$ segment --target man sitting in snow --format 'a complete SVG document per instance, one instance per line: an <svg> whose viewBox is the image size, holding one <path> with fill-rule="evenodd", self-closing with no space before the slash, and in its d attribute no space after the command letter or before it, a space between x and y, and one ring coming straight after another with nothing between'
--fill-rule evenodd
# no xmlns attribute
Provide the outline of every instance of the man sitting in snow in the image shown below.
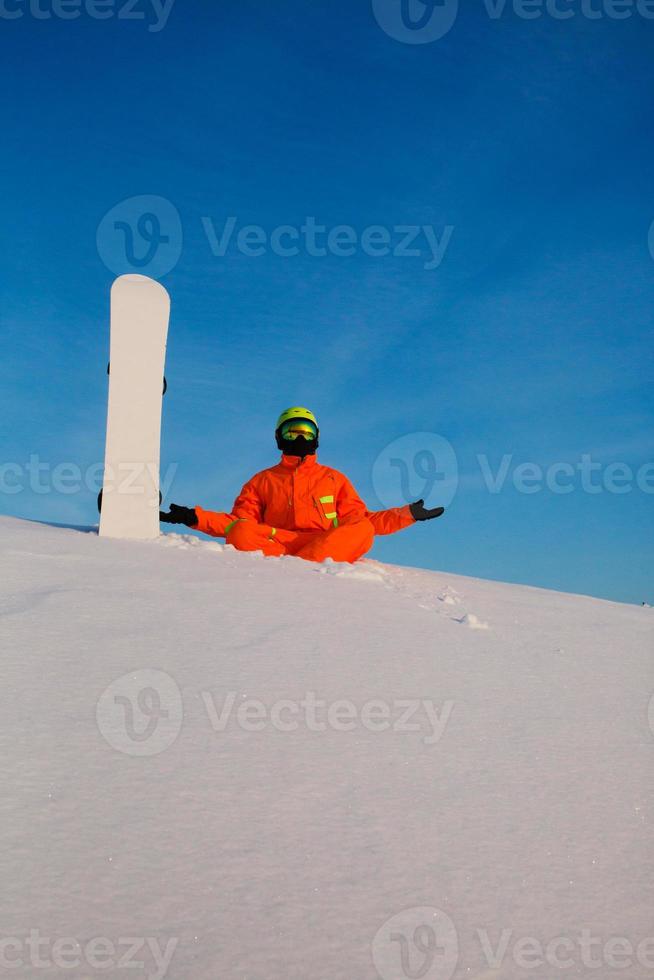
<svg viewBox="0 0 654 980"><path fill-rule="evenodd" d="M336 561L355 562L371 548L375 534L383 535L398 531L418 521L430 520L444 514L444 508L425 509L423 499L406 506L378 512L370 512L345 476L336 470L318 463L315 455L319 442L319 428L314 414L304 407L292 407L283 412L277 421L275 438L282 455L280 463L255 475L242 489L229 514L171 504L169 513L160 513L161 522L184 525L213 536L226 538L227 543L242 551L260 551L269 556L292 555L319 563L328 557Z"/></svg>

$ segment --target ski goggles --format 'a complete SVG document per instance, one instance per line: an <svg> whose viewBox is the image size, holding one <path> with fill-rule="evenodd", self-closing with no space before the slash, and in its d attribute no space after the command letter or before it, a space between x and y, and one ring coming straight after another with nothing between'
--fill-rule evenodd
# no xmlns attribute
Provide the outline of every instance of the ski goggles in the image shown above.
<svg viewBox="0 0 654 980"><path fill-rule="evenodd" d="M318 430L316 425L312 421L301 419L290 419L283 423L279 430L281 438L285 440L293 441L300 437L308 441L315 441L318 437Z"/></svg>

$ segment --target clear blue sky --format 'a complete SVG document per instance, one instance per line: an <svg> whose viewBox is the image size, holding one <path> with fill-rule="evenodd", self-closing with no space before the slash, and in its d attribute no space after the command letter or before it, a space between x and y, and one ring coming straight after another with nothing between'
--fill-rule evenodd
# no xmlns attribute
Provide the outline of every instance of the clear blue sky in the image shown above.
<svg viewBox="0 0 654 980"><path fill-rule="evenodd" d="M150 0L138 0L144 20L96 19L83 5L78 19L38 16L19 0L8 0L3 8L23 15L0 20L3 219L0 227L1 463L24 467L32 454L51 470L63 462L86 468L103 459L109 288L120 263L120 250L100 226L107 211L136 196L161 196L179 213L181 232L169 226L174 265L160 276L173 300L161 464L178 466L168 501L227 509L245 478L276 460L272 431L277 413L289 404L309 404L322 422L322 461L345 471L373 509L385 503L402 466L385 447L404 436L403 459L418 497L425 430L448 440L456 455L460 484L444 519L377 541L373 555L386 560L639 602L652 600L653 495L638 487L635 474L654 458L651 385L654 264L647 238L654 215L654 23L634 11L628 19L587 18L573 1L574 18L525 20L508 7L493 19L482 2L464 5L449 33L429 43L404 44L382 29L369 0L177 1L163 26ZM302 241L297 255L249 255L232 244L222 257L211 253L206 218L219 234L228 216L271 232L283 224L299 229L309 215L328 228L350 225L359 239L353 255L311 255ZM41 477L48 493L4 470L0 512L36 519L87 524L97 519L93 490L62 494ZM587 493L579 475L569 479L571 493L519 492L513 480L518 464L578 463L589 454L601 492ZM387 229L394 249L402 225L428 226L439 240L448 226L451 235L439 266L430 269L427 238L415 242L421 256L365 254L359 237L373 224ZM634 474L629 493L611 493L603 484L612 463L626 463ZM494 471L510 456L506 481L496 494L488 490L478 456ZM391 467L383 489L372 471L378 457ZM382 0L391 19L399 0Z"/></svg>

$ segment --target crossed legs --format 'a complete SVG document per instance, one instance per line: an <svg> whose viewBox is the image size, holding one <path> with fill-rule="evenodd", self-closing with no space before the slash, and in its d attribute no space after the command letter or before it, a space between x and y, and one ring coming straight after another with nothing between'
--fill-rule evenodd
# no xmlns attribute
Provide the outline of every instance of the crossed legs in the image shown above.
<svg viewBox="0 0 654 980"><path fill-rule="evenodd" d="M233 525L226 538L227 542L239 550L248 551L260 551L269 556L293 555L310 561L321 562L330 557L336 561L352 563L361 557L371 548L374 538L374 529L372 524L366 517L359 521L323 531L289 531L281 529L274 529L268 525L241 520Z"/></svg>

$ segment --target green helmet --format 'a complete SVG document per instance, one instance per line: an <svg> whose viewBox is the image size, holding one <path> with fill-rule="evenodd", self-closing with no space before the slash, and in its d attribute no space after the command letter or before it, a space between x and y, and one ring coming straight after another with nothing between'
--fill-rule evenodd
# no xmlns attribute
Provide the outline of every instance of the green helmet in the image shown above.
<svg viewBox="0 0 654 980"><path fill-rule="evenodd" d="M282 412L277 421L276 426L276 432L284 422L291 419L306 419L314 423L317 429L318 427L318 423L316 418L312 412L305 407L291 407Z"/></svg>
<svg viewBox="0 0 654 980"><path fill-rule="evenodd" d="M315 453L319 442L319 430L317 420L314 414L307 407L295 406L289 408L282 412L276 423L275 436L278 448L287 455L304 457Z"/></svg>

